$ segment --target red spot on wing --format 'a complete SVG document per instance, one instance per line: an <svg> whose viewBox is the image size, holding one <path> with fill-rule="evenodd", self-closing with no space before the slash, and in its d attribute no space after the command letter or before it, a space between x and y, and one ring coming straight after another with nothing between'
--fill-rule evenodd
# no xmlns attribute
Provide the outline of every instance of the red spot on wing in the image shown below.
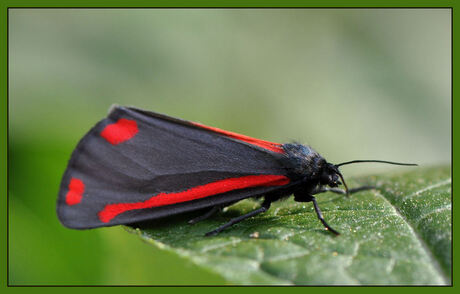
<svg viewBox="0 0 460 294"><path fill-rule="evenodd" d="M136 121L122 118L115 123L107 125L102 131L100 135L106 140L113 145L115 145L126 141L134 137L138 132L138 127Z"/></svg>
<svg viewBox="0 0 460 294"><path fill-rule="evenodd" d="M68 188L69 188L69 190L66 195L66 203L69 205L74 205L80 203L85 189L85 185L84 185L83 181L77 178L71 178Z"/></svg>
<svg viewBox="0 0 460 294"><path fill-rule="evenodd" d="M160 193L143 202L127 203L119 203L106 205L103 210L98 213L99 218L102 222L107 223L115 217L123 212L140 209L150 208L174 204L203 198L239 189L264 186L264 187L275 186L282 186L287 184L290 182L289 178L282 175L254 175L235 178L230 178L191 188L185 191L173 193Z"/></svg>
<svg viewBox="0 0 460 294"><path fill-rule="evenodd" d="M282 149L282 144L267 141L254 138L236 133L224 130L217 128L204 125L195 122L191 122L192 124L197 126L223 135L228 137L249 143L277 153L285 153L283 147Z"/></svg>

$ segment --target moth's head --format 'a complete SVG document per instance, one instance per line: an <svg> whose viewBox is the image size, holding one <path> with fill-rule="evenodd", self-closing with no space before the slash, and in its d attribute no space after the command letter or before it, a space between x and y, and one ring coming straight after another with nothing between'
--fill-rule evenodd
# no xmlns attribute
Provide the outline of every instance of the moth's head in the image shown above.
<svg viewBox="0 0 460 294"><path fill-rule="evenodd" d="M320 175L320 184L322 185L326 185L330 187L338 187L338 186L343 183L346 189L347 187L344 180L342 175L336 165L329 163L326 162L322 167ZM340 178L343 181L341 182L340 183Z"/></svg>

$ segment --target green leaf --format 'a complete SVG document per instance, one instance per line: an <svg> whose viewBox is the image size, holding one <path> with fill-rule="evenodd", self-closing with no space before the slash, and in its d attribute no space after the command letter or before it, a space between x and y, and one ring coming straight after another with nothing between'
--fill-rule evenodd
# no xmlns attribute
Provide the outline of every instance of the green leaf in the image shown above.
<svg viewBox="0 0 460 294"><path fill-rule="evenodd" d="M350 187L367 184L376 185L378 189L353 194L349 199L340 195L329 193L317 195L318 202L328 223L342 233L336 237L325 230L317 219L311 203L295 203L292 198L285 201L273 204L268 212L237 224L214 237L204 237L203 235L234 217L258 207L259 203L251 200L242 201L216 216L195 225L188 225L186 220L198 214L192 214L164 219L139 227L127 229L156 247L175 253L203 268L219 275L232 284L402 284L407 285L451 284L451 186L450 167L428 168L417 168L410 172L367 177L347 180Z"/></svg>

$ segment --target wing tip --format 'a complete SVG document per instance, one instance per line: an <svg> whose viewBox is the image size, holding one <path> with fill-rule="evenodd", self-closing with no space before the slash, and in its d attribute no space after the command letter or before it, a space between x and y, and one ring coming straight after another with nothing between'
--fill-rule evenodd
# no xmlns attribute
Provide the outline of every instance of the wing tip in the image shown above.
<svg viewBox="0 0 460 294"><path fill-rule="evenodd" d="M105 224L100 224L88 223L80 218L78 218L72 217L68 215L70 211L68 211L64 204L58 202L57 209L56 208L57 217L60 223L65 227L70 229L83 230L91 229L100 227L104 226L108 226Z"/></svg>
<svg viewBox="0 0 460 294"><path fill-rule="evenodd" d="M68 218L63 210L62 204L61 204L58 202L56 211L58 220L64 227L72 229L85 229L80 226L76 225L76 223Z"/></svg>

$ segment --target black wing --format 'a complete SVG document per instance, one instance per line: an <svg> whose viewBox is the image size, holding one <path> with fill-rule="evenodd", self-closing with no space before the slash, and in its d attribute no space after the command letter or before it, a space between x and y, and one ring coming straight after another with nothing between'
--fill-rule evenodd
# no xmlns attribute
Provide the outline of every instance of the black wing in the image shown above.
<svg viewBox="0 0 460 294"><path fill-rule="evenodd" d="M66 227L82 229L131 223L237 201L246 198L263 194L288 186L290 182L284 163L286 157L280 144L264 141L174 118L133 108L115 107L106 118L101 121L82 138L72 155L62 179L57 206L58 217Z"/></svg>

